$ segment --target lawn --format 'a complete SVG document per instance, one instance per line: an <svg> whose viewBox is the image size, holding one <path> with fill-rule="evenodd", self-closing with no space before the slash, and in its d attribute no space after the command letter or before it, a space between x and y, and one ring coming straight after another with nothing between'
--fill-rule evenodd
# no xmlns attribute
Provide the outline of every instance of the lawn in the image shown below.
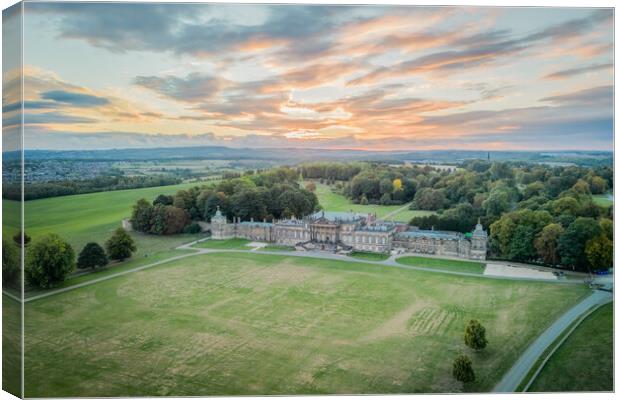
<svg viewBox="0 0 620 400"><path fill-rule="evenodd" d="M201 242L194 245L193 247L201 248L216 249L231 249L252 250L248 245L251 241L246 239L238 238L234 238L232 239L228 239L220 240L212 239Z"/></svg>
<svg viewBox="0 0 620 400"><path fill-rule="evenodd" d="M58 234L70 242L78 252L89 241L95 240L101 243L109 237L114 229L121 226L121 220L130 216L133 204L142 197L152 201L159 194L172 194L181 189L186 189L196 185L196 183L168 186L94 193L35 200L25 202L25 230L33 239L44 234L53 232ZM11 236L19 230L19 202L2 199L4 220L3 229ZM138 240L138 247L148 247L153 236L142 235ZM146 250L151 252L160 246L156 243Z"/></svg>
<svg viewBox="0 0 620 400"><path fill-rule="evenodd" d="M610 194L606 192L606 194L593 195L592 198L595 203L600 206L605 207L613 206L614 200L609 198Z"/></svg>
<svg viewBox="0 0 620 400"><path fill-rule="evenodd" d="M261 248L258 250L271 251L295 251L295 247L293 246L279 245L268 245L266 246Z"/></svg>
<svg viewBox="0 0 620 400"><path fill-rule="evenodd" d="M403 205L388 206L376 205L365 205L355 204L342 195L332 192L331 187L325 184L321 184L316 182L316 194L323 209L327 211L332 211L366 213L376 213L379 218L384 217L389 214L395 212L403 207ZM405 209L397 213L388 217L388 219L400 222L409 222L413 216L420 216L433 214L433 212L425 211L418 211Z"/></svg>
<svg viewBox="0 0 620 400"><path fill-rule="evenodd" d="M396 258L396 262L406 265L429 268L452 271L455 271L471 273L483 274L485 265L483 264L485 263L457 260L425 257L411 256Z"/></svg>
<svg viewBox="0 0 620 400"><path fill-rule="evenodd" d="M528 391L535 392L562 392L585 391L613 391L613 304L608 304L597 310L583 321L552 356Z"/></svg>
<svg viewBox="0 0 620 400"><path fill-rule="evenodd" d="M147 257L141 257L135 256L120 263L113 263L103 268L99 268L92 270L86 270L84 274L69 275L63 282L53 288L56 289L67 287L112 275L145 265L154 263L165 260L170 258L189 253L195 253L195 250L169 250L167 251L161 251ZM49 290L30 287L26 287L25 298L33 297ZM82 270L77 270L73 272L79 272Z"/></svg>
<svg viewBox="0 0 620 400"><path fill-rule="evenodd" d="M3 294L2 297L2 389L20 398L21 388L21 308L19 302Z"/></svg>
<svg viewBox="0 0 620 400"><path fill-rule="evenodd" d="M379 253L368 252L358 251L354 251L349 254L350 258L351 257L364 260L375 261L382 261L386 260L390 257L389 254Z"/></svg>
<svg viewBox="0 0 620 400"><path fill-rule="evenodd" d="M26 397L282 394L452 392L490 390L526 347L548 324L587 293L585 286L450 276L362 263L247 253L213 253L180 260L32 302L26 304ZM475 353L463 348L462 331L470 318L478 318L486 327L489 345L483 352ZM452 360L461 350L471 355L479 381L464 387L451 376Z"/></svg>

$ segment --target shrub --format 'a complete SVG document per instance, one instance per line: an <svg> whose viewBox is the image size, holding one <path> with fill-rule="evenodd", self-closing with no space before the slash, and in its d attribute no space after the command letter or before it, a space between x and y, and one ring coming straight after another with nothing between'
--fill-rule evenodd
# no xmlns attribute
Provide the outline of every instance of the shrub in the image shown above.
<svg viewBox="0 0 620 400"><path fill-rule="evenodd" d="M475 374L473 369L471 360L466 355L462 355L457 356L453 364L453 377L459 381L464 383L471 382L475 381Z"/></svg>
<svg viewBox="0 0 620 400"><path fill-rule="evenodd" d="M471 348L476 350L480 350L486 347L488 343L486 336L486 329L481 325L479 321L471 319L465 330L464 339L465 344Z"/></svg>

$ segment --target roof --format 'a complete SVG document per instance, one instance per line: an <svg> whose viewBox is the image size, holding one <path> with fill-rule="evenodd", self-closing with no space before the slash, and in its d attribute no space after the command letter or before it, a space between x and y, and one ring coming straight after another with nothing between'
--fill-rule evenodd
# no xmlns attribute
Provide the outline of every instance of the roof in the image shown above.
<svg viewBox="0 0 620 400"><path fill-rule="evenodd" d="M248 221L244 221L238 224L242 225L246 225L267 227L274 225L272 223L268 222L256 222Z"/></svg>
<svg viewBox="0 0 620 400"><path fill-rule="evenodd" d="M312 220L325 219L332 222L345 222L349 221L354 222L366 218L366 215L357 213L347 212L323 211L319 211L309 216Z"/></svg>
<svg viewBox="0 0 620 400"><path fill-rule="evenodd" d="M392 230L396 229L396 225L391 223L387 223L382 223L362 226L359 226L354 230L359 231L380 232L388 232Z"/></svg>
<svg viewBox="0 0 620 400"><path fill-rule="evenodd" d="M463 235L457 232L444 231L426 230L415 230L411 231L407 231L401 232L396 235L400 236L411 237L416 237L453 240L457 240L463 236Z"/></svg>

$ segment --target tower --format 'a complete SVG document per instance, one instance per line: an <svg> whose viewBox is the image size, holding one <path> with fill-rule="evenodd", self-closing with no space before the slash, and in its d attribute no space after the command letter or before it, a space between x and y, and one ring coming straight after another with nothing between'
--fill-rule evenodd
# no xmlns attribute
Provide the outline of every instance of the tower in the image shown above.
<svg viewBox="0 0 620 400"><path fill-rule="evenodd" d="M478 217L478 222L473 232L472 231L470 254L470 258L482 260L486 259L488 235L484 229Z"/></svg>
<svg viewBox="0 0 620 400"><path fill-rule="evenodd" d="M219 206L217 206L217 210L215 214L211 219L211 231L213 239L226 239L232 237L232 225L228 225L226 216L222 214Z"/></svg>

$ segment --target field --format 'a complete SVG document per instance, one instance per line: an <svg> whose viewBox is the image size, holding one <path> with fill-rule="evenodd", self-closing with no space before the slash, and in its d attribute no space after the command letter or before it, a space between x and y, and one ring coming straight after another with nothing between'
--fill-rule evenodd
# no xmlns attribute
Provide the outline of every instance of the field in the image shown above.
<svg viewBox="0 0 620 400"><path fill-rule="evenodd" d="M383 261L388 259L389 255L388 254L378 253L368 252L358 251L354 251L349 254L350 257L361 259L363 260L376 261Z"/></svg>
<svg viewBox="0 0 620 400"><path fill-rule="evenodd" d="M226 252L195 256L70 291L26 304L26 381L28 397L177 395L290 394L332 393L391 393L489 391L530 342L554 319L588 292L584 286L450 276L361 263L269 255ZM472 318L480 319L486 328L490 346L479 354L467 350L462 343L463 326ZM464 387L450 376L452 360L462 350L472 357L478 380Z"/></svg>
<svg viewBox="0 0 620 400"><path fill-rule="evenodd" d="M613 391L613 304L608 304L597 310L583 321L553 355L534 382L528 391L535 392L600 391Z"/></svg>
<svg viewBox="0 0 620 400"><path fill-rule="evenodd" d="M484 263L458 260L433 258L429 257L410 256L407 256L396 259L397 262L402 264L421 267L452 271L482 274L484 271Z"/></svg>
<svg viewBox="0 0 620 400"><path fill-rule="evenodd" d="M94 240L102 244L111 234L114 229L121 226L121 220L130 216L132 206L139 198L153 199L159 194L173 194L178 190L196 186L195 182L181 185L95 193L35 200L25 202L25 231L34 239L43 234L52 232L57 234L69 241L78 253L86 242ZM146 235L134 234L139 250L136 256L142 256L161 250L173 248L184 242L191 241L194 236L184 235L165 238ZM14 235L19 229L19 202L3 200L4 235Z"/></svg>
<svg viewBox="0 0 620 400"><path fill-rule="evenodd" d="M198 248L219 249L230 249L251 250L251 247L247 246L251 241L246 239L238 238L233 239L217 240L213 239L198 243L193 246Z"/></svg>
<svg viewBox="0 0 620 400"><path fill-rule="evenodd" d="M593 195L592 198L595 203L600 206L605 207L613 206L614 201L613 200L613 196L611 199L610 196L612 194L600 194L598 195Z"/></svg>
<svg viewBox="0 0 620 400"><path fill-rule="evenodd" d="M410 210L406 208L401 211L397 211L404 205L387 206L377 205L365 205L355 204L342 195L332 192L331 187L325 184L316 183L316 194L323 209L327 211L351 212L364 213L375 213L381 218L386 216L390 219L401 222L409 222L415 216L431 215L435 212L427 211Z"/></svg>

